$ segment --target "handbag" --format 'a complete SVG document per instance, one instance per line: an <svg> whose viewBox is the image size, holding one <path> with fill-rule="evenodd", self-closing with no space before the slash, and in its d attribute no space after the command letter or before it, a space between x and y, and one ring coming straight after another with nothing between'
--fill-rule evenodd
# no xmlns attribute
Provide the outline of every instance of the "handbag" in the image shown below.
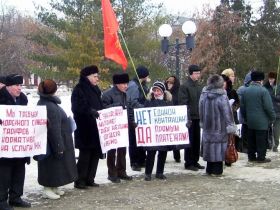
<svg viewBox="0 0 280 210"><path fill-rule="evenodd" d="M230 164L236 162L238 159L238 153L235 147L235 138L233 134L229 134L228 144L226 149L225 156L225 162Z"/></svg>

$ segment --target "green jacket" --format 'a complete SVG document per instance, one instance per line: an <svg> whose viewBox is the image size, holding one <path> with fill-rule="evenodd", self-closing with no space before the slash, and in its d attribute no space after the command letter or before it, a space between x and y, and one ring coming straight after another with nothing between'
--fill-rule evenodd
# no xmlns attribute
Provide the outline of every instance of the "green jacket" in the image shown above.
<svg viewBox="0 0 280 210"><path fill-rule="evenodd" d="M190 118L193 119L199 119L199 101L202 89L202 86L197 82L199 81L194 81L189 77L186 82L182 85L180 87L178 95L179 104L182 105L187 105Z"/></svg>
<svg viewBox="0 0 280 210"><path fill-rule="evenodd" d="M269 124L274 122L276 117L275 110L274 112L272 101L269 93L266 88L264 88L261 84L256 82L252 82L249 87L245 89L244 93L241 99L241 111L247 124L249 129L262 130L267 130L269 126Z"/></svg>

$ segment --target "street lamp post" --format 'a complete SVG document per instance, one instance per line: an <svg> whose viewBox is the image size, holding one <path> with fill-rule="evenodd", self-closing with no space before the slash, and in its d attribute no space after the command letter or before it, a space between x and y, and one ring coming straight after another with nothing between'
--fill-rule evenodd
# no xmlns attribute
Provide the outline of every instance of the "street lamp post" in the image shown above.
<svg viewBox="0 0 280 210"><path fill-rule="evenodd" d="M180 43L178 38L176 38L176 40L175 44L169 44L169 42L168 37L171 36L172 32L172 27L168 24L164 24L159 27L159 35L163 38L161 42L161 49L164 54L168 54L169 47L175 47L175 60L176 76L179 80L180 78L180 69L179 60L180 46L185 45L187 50L192 51L195 45L194 38L194 36L193 36L196 31L196 26L194 22L192 21L186 21L182 26L182 30L186 36L185 41L186 42Z"/></svg>

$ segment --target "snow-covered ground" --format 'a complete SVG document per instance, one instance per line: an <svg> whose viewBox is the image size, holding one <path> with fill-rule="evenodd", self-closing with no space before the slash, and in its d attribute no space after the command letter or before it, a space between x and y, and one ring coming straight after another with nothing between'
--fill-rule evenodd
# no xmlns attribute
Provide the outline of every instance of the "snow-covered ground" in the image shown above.
<svg viewBox="0 0 280 210"><path fill-rule="evenodd" d="M224 175L220 179L228 178L242 181L243 180L251 182L266 182L266 181L274 183L280 184L280 157L279 153L273 153L269 151L266 156L272 159L272 163L266 164L258 164L248 163L246 154L239 154L239 160L230 167L225 168ZM37 179L37 161L32 160L30 165L27 165L26 170L25 186L24 190L25 192L25 196L31 194L41 194L42 187L38 184ZM199 176L205 174L205 170L200 170L199 172L195 172L189 171L184 169L184 165L182 160L182 163L175 163L172 152L168 153L167 161L165 167L165 173L167 174L167 178L173 173L178 174L182 173L187 174L196 174ZM106 160L100 160L95 181L100 184L105 184L111 182L107 180L107 171ZM71 100L70 102L71 93L66 91L65 89L61 90L59 89L57 93L62 101L62 107L68 115L72 115L71 110ZM26 93L29 92L28 96L29 100L29 104L36 104L39 98L38 97L35 90L22 90ZM128 175L137 176L143 175L144 171L138 172L132 171L129 165L129 158L127 153L127 171ZM73 188L73 183L68 185L62 188L69 189ZM200 164L205 165L207 164L204 161L200 160ZM181 150L181 157L183 161L183 150ZM33 196L28 196L29 201ZM78 151L75 152L78 154Z"/></svg>

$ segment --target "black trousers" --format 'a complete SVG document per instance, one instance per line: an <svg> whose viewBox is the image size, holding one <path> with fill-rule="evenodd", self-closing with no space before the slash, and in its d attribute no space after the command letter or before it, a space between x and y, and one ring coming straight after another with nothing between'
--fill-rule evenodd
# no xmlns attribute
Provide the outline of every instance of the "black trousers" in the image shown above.
<svg viewBox="0 0 280 210"><path fill-rule="evenodd" d="M222 160L221 162L208 162L207 160L206 173L210 174L219 175L223 173L223 164Z"/></svg>
<svg viewBox="0 0 280 210"><path fill-rule="evenodd" d="M10 201L14 200L21 197L23 195L23 191L25 175L25 166L26 160L22 158L14 158L10 159L0 159L0 202L7 201L8 197Z"/></svg>
<svg viewBox="0 0 280 210"><path fill-rule="evenodd" d="M97 169L100 156L100 155L97 149L80 149L79 158L77 163L78 175L78 179L76 182L85 184L88 182L94 182L94 181L96 174Z"/></svg>
<svg viewBox="0 0 280 210"><path fill-rule="evenodd" d="M173 156L175 160L179 161L181 158L180 154L180 150L173 150Z"/></svg>
<svg viewBox="0 0 280 210"><path fill-rule="evenodd" d="M131 166L136 165L141 166L145 164L146 158L146 151L142 148L144 147L137 147L136 141L136 137L135 130L134 128L129 128L129 150L130 164Z"/></svg>
<svg viewBox="0 0 280 210"><path fill-rule="evenodd" d="M242 124L241 131L241 139L242 143L240 144L242 144L242 148L241 152L247 153L248 149L248 128L247 124Z"/></svg>
<svg viewBox="0 0 280 210"><path fill-rule="evenodd" d="M107 159L108 175L111 177L121 176L125 176L126 174L126 149L124 146L123 148L113 149L108 151L107 154Z"/></svg>
<svg viewBox="0 0 280 210"><path fill-rule="evenodd" d="M152 151L147 151L147 156L145 170L145 174L152 174L155 158L156 153L157 151L155 150L150 150ZM167 155L167 151L158 151L157 167L156 172L156 174L163 174L164 170L164 167Z"/></svg>
<svg viewBox="0 0 280 210"><path fill-rule="evenodd" d="M267 144L267 130L256 130L248 128L248 159L251 160L257 159L258 160L264 160L266 156Z"/></svg>
<svg viewBox="0 0 280 210"><path fill-rule="evenodd" d="M185 167L187 167L195 164L198 163L199 159L200 149L200 132L199 119L194 119L193 118L191 127L189 129L189 133L190 147L186 148L184 152Z"/></svg>

